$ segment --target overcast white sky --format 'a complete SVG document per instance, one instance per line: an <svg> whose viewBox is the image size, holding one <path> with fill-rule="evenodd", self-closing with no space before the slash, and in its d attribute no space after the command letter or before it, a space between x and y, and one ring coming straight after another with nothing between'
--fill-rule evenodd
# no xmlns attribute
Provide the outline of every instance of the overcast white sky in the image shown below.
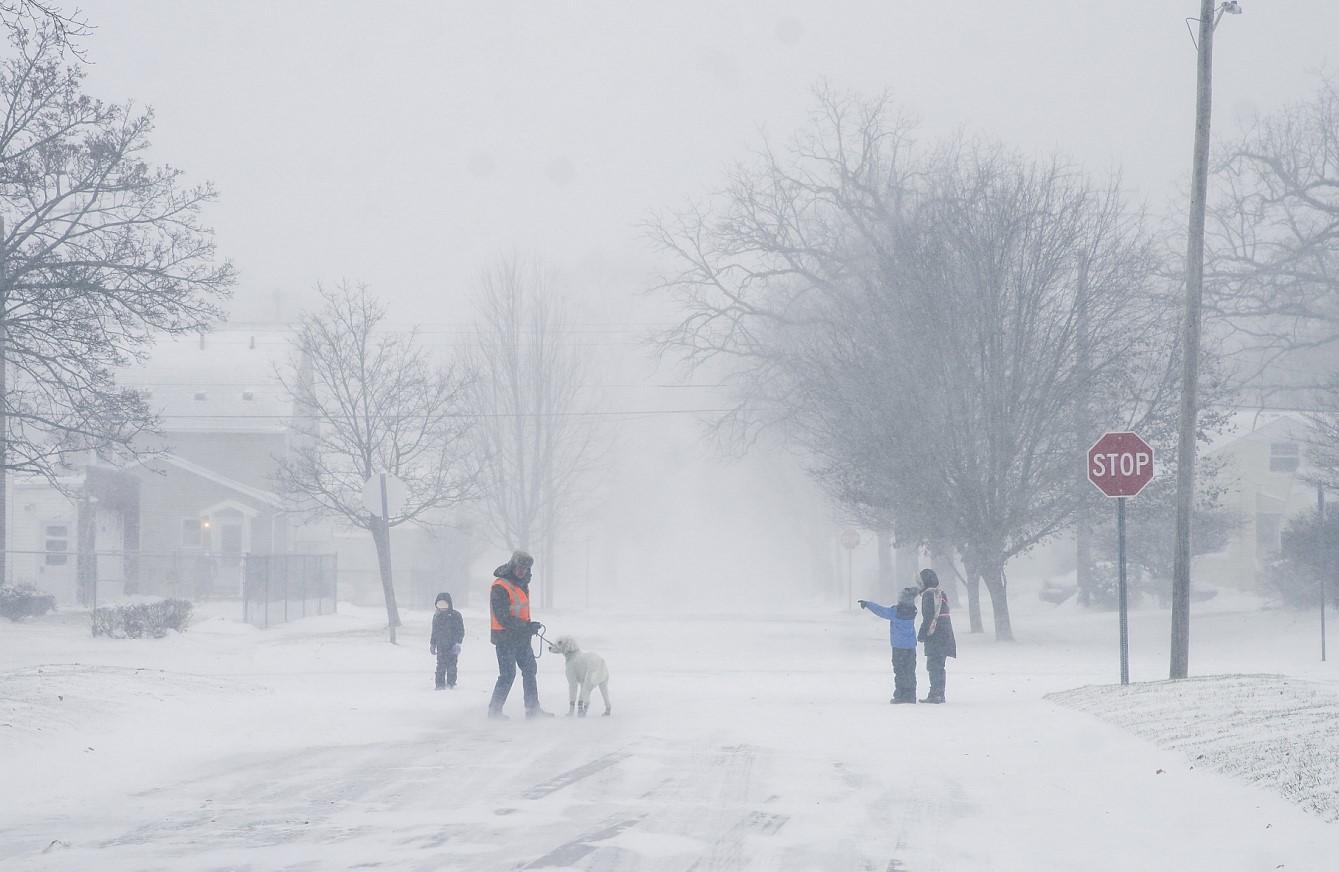
<svg viewBox="0 0 1339 872"><path fill-rule="evenodd" d="M1194 51L1183 19L1198 12L1196 0L1006 1L988 0L825 0L821 2L664 2L314 3L89 0L81 5L99 30L90 43L90 91L108 99L132 97L158 110L158 156L218 184L224 199L211 213L222 248L242 269L238 316L265 317L273 291L304 292L318 279L359 278L403 309L437 318L459 313L468 283L486 260L509 249L540 253L571 274L636 284L649 255L635 224L653 210L708 192L762 134L784 137L804 121L817 79L869 94L886 88L923 120L927 139L963 128L1033 150L1060 150L1100 174L1120 168L1135 191L1160 209L1188 174L1194 93ZM1336 67L1339 5L1331 0L1246 0L1246 15L1227 19L1217 33L1217 131L1309 92L1319 70Z"/></svg>

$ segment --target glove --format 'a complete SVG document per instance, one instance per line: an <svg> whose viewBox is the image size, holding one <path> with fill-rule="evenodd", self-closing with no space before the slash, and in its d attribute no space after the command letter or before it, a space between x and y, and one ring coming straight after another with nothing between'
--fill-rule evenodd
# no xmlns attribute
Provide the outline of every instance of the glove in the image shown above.
<svg viewBox="0 0 1339 872"><path fill-rule="evenodd" d="M435 656L437 653L437 646L435 645L430 645L430 654L431 654Z"/></svg>
<svg viewBox="0 0 1339 872"><path fill-rule="evenodd" d="M457 656L460 654L462 647L460 643L457 643L452 646L451 653L452 655Z"/></svg>
<svg viewBox="0 0 1339 872"><path fill-rule="evenodd" d="M868 601L862 600L857 600L858 604L861 609L866 609L868 605Z"/></svg>
<svg viewBox="0 0 1339 872"><path fill-rule="evenodd" d="M542 631L543 627L542 623L535 621L530 621L529 628L531 635L538 635Z"/></svg>

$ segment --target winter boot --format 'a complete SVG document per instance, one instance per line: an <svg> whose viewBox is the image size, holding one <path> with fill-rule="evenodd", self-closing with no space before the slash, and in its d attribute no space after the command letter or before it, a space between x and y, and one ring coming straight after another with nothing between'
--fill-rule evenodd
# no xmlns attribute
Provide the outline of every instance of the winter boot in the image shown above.
<svg viewBox="0 0 1339 872"><path fill-rule="evenodd" d="M500 709L496 709L490 708L487 717L491 720L510 720L509 716L505 715Z"/></svg>
<svg viewBox="0 0 1339 872"><path fill-rule="evenodd" d="M536 706L535 708L527 709L525 717L528 719L551 718L556 716L555 715Z"/></svg>
<svg viewBox="0 0 1339 872"><path fill-rule="evenodd" d="M942 704L946 702L942 695L937 695L931 692L925 699L921 700L922 703L933 704Z"/></svg>

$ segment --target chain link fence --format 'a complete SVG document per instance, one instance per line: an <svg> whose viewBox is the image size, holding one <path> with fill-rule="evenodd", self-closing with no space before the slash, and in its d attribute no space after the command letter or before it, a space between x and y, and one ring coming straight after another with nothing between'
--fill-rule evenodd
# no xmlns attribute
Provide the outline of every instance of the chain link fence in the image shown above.
<svg viewBox="0 0 1339 872"><path fill-rule="evenodd" d="M243 620L253 625L263 627L311 616L333 614L336 609L337 564L335 555L274 554L270 555L249 555L243 558L242 570L243 604Z"/></svg>

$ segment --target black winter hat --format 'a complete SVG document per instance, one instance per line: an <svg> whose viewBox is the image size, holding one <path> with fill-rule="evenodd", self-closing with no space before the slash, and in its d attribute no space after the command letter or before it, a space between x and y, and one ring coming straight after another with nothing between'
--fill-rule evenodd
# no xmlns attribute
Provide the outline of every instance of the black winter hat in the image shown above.
<svg viewBox="0 0 1339 872"><path fill-rule="evenodd" d="M920 591L914 587L908 587L903 589L899 597L899 604L915 604L916 599Z"/></svg>
<svg viewBox="0 0 1339 872"><path fill-rule="evenodd" d="M441 592L436 597L434 605L439 602L445 601L448 605L448 607L453 608L453 603L451 595L447 592Z"/></svg>
<svg viewBox="0 0 1339 872"><path fill-rule="evenodd" d="M924 588L939 587L939 580L937 575L933 569L926 568L920 571L920 580Z"/></svg>
<svg viewBox="0 0 1339 872"><path fill-rule="evenodd" d="M528 569L532 567L534 563L534 558L528 553L522 550L515 550L512 555L508 565L514 568L523 566Z"/></svg>

